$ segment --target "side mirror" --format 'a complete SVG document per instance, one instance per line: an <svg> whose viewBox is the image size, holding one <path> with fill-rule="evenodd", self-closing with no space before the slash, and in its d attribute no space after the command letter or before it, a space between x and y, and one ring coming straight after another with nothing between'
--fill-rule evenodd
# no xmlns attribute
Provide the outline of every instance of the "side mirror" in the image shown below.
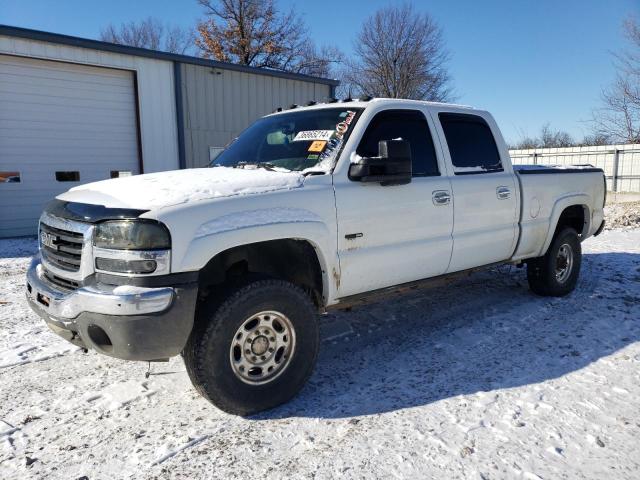
<svg viewBox="0 0 640 480"><path fill-rule="evenodd" d="M394 185L403 185L411 182L412 174L412 166L411 151L409 142L404 140L384 140L379 142L379 153L378 157L370 157L360 158L357 162L350 165L349 172L349 178L354 181L367 182L375 182L379 183L383 186Z"/></svg>

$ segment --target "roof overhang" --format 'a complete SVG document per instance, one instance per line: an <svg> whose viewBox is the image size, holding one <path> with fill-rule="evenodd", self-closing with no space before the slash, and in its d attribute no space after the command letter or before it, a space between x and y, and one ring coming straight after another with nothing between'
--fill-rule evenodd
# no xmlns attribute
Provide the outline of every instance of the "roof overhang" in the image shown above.
<svg viewBox="0 0 640 480"><path fill-rule="evenodd" d="M223 69L296 80L329 85L334 87L340 84L338 80L263 68L253 67L216 61L202 58L134 47L78 37L0 24L0 35L21 38L96 50L128 55L202 66L206 67Z"/></svg>

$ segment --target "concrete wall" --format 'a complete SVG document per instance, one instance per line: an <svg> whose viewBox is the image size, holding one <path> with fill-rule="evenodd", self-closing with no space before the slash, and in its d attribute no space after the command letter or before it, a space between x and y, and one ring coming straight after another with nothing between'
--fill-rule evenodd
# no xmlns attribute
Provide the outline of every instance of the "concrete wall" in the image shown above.
<svg viewBox="0 0 640 480"><path fill-rule="evenodd" d="M620 192L640 192L640 145L630 144L626 145L612 145L581 147L510 150L510 154L514 164L566 165L589 164L604 170L607 180L608 190Z"/></svg>
<svg viewBox="0 0 640 480"><path fill-rule="evenodd" d="M176 120L176 104L174 90L174 77L173 62L90 49L35 40L0 35L0 53L22 56L129 70L135 72L137 81L140 118L141 148L144 173L175 169L179 168Z"/></svg>
<svg viewBox="0 0 640 480"><path fill-rule="evenodd" d="M189 168L207 165L209 161L209 147L223 147L256 119L271 112L279 106L286 107L294 103L305 104L310 100L321 101L330 96L330 85L298 80L181 63L179 75L182 95L185 153L185 166Z"/></svg>

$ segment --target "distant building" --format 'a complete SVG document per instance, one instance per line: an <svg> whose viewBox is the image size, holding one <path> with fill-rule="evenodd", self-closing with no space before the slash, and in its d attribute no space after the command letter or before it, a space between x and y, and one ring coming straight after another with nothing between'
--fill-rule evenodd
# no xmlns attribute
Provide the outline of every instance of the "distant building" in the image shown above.
<svg viewBox="0 0 640 480"><path fill-rule="evenodd" d="M0 25L0 237L35 234L40 211L48 200L77 184L121 176L182 168L203 166L253 120L272 111L277 107L323 100L333 95L338 81L219 62L27 29Z"/></svg>

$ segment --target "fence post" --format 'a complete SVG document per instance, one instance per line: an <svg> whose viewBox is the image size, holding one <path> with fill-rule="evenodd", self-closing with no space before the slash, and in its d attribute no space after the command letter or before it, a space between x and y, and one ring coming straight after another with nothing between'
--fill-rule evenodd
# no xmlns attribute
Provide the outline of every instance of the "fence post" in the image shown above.
<svg viewBox="0 0 640 480"><path fill-rule="evenodd" d="M617 186L619 170L619 156L620 150L616 148L613 153L614 153L613 170L612 187L612 192L617 192Z"/></svg>

